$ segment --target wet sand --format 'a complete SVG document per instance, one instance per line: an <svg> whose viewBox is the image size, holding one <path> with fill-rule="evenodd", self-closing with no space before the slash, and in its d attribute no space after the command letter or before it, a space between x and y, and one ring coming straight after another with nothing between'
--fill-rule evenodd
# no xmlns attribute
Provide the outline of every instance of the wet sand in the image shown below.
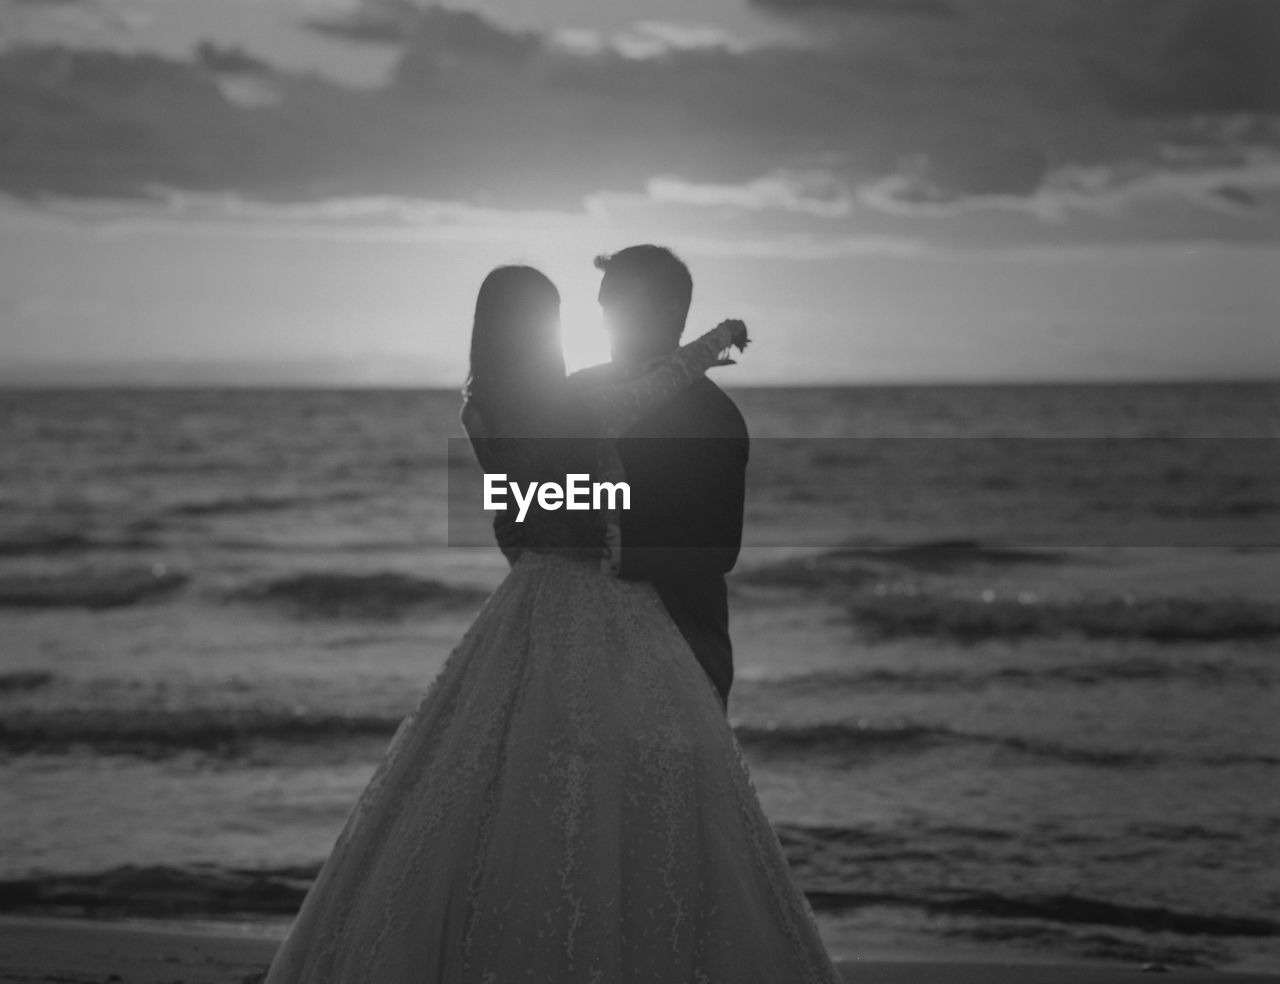
<svg viewBox="0 0 1280 984"><path fill-rule="evenodd" d="M44 917L0 916L0 981L84 984L257 984L263 977L280 938L276 931L252 928L107 922ZM1172 968L1162 974L1124 966L1022 962L914 960L905 956L900 959L852 960L839 964L846 980L858 984L1138 984L1164 980L1176 984L1280 984L1280 975L1241 974L1202 969Z"/></svg>

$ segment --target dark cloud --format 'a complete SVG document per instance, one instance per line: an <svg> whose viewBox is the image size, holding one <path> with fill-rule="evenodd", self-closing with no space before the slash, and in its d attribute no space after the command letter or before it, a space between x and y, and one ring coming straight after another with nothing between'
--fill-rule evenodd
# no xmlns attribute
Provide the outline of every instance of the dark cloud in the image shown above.
<svg viewBox="0 0 1280 984"><path fill-rule="evenodd" d="M328 195L402 195L545 206L576 203L595 189L638 189L657 174L720 187L778 172L824 172L851 188L893 176L878 187L908 204L930 205L979 196L1033 196L1049 176L1068 168L1108 167L1122 161L1157 164L1169 144L1242 153L1222 129L1201 126L1203 113L1231 116L1271 105L1260 95L1276 70L1264 55L1274 0L950 0L960 17L875 17L837 44L810 51L698 49L633 60L607 48L591 55L570 54L542 35L504 29L474 14L385 0L350 19L312 26L340 39L394 41L401 49L397 68L385 88L365 93L276 71L233 50L203 46L194 60L45 48L0 52L0 130L13 136L0 143L0 188L21 193L139 194L156 185L294 198ZM270 93L229 88L228 75L270 76ZM1274 129L1262 127L1255 139L1275 147Z"/></svg>
<svg viewBox="0 0 1280 984"><path fill-rule="evenodd" d="M527 66L545 52L543 38L535 33L507 31L492 24L477 14L432 7L420 12L406 40L406 47L394 74L393 85L403 90L429 88L436 85L475 85L494 77L505 78Z"/></svg>
<svg viewBox="0 0 1280 984"><path fill-rule="evenodd" d="M846 14L878 14L920 16L954 16L957 10L946 0L750 0L753 6L770 12L788 14L808 14L816 12Z"/></svg>
<svg viewBox="0 0 1280 984"><path fill-rule="evenodd" d="M1116 51L1111 59L1097 64L1099 78L1115 107L1140 115L1280 111L1280 4L1270 0L1164 0L1161 11L1151 19L1157 28L1127 51Z"/></svg>
<svg viewBox="0 0 1280 984"><path fill-rule="evenodd" d="M292 193L333 176L363 156L350 142L373 138L377 128L364 126L356 95L313 79L279 79L288 96L287 112L252 111L229 99L220 83L227 72L264 71L260 64L232 50L202 45L200 61L179 61L158 56L54 47L15 48L0 55L0 133L0 188L16 194L139 195L156 185L197 189L247 188L260 192L288 188Z"/></svg>
<svg viewBox="0 0 1280 984"><path fill-rule="evenodd" d="M949 43L933 49L950 58L966 50L973 54L983 51L992 66L1005 70L1033 59L1069 74L1082 71L1110 108L1132 115L1244 112L1274 112L1280 109L1280 3L1271 0L1003 0L749 0L756 7L783 15L830 14L952 14ZM840 28L825 17L814 30L826 36ZM866 25L856 24L858 33L840 39L855 46ZM896 39L905 44L925 42L918 30L915 39L899 34ZM890 35L872 35L870 45L885 45Z"/></svg>
<svg viewBox="0 0 1280 984"><path fill-rule="evenodd" d="M494 25L478 14L435 6L423 6L407 0L367 0L363 5L348 14L307 20L303 23L311 30L337 38L357 42L404 45L420 56L424 54L457 58L482 57L502 59L525 56L542 48L542 38L535 33L507 31Z"/></svg>
<svg viewBox="0 0 1280 984"><path fill-rule="evenodd" d="M364 7L350 13L330 17L314 18L304 21L304 25L312 31L347 41L382 44L401 44L410 33L420 11L408 3L399 2L382 4L375 7Z"/></svg>
<svg viewBox="0 0 1280 984"><path fill-rule="evenodd" d="M259 74L270 75L274 73L270 65L266 62L249 54L237 46L223 46L207 40L198 44L194 50L194 62L200 67L214 73L227 74Z"/></svg>

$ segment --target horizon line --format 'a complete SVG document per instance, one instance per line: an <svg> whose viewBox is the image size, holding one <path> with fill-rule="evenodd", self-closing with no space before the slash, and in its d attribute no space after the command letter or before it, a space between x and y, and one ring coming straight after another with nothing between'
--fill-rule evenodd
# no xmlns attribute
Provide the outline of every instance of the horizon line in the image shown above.
<svg viewBox="0 0 1280 984"><path fill-rule="evenodd" d="M720 385L725 390L819 390L824 389L1016 387L1233 386L1280 385L1280 375L1171 375L1167 376L992 377L906 377L827 380L762 380ZM408 381L390 381L267 379L240 381L224 379L163 380L113 379L91 380L10 378L0 372L0 392L83 391L246 391L291 390L303 392L332 391L370 392L381 391L462 392L462 384Z"/></svg>

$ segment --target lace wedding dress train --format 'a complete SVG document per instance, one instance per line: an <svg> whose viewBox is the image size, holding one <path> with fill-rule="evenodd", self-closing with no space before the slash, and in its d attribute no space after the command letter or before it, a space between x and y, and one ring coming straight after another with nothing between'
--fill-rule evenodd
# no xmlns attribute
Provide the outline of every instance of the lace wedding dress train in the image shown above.
<svg viewBox="0 0 1280 984"><path fill-rule="evenodd" d="M525 553L489 601L413 712L402 722L274 960L264 984L503 984L507 982L696 984L834 984L840 980L823 947L808 904L793 882L778 841L758 803L744 760L714 690L650 585L603 577L597 564L548 553Z"/></svg>

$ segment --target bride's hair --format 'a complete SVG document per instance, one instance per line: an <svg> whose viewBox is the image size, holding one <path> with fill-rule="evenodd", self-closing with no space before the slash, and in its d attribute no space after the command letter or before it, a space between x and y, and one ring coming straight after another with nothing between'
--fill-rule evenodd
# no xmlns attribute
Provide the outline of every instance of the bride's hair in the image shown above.
<svg viewBox="0 0 1280 984"><path fill-rule="evenodd" d="M523 425L532 426L552 411L566 372L559 333L559 291L543 273L529 266L510 265L494 269L483 281L477 297L470 349L470 369L465 391L468 403L480 411L495 430L509 435Z"/></svg>

